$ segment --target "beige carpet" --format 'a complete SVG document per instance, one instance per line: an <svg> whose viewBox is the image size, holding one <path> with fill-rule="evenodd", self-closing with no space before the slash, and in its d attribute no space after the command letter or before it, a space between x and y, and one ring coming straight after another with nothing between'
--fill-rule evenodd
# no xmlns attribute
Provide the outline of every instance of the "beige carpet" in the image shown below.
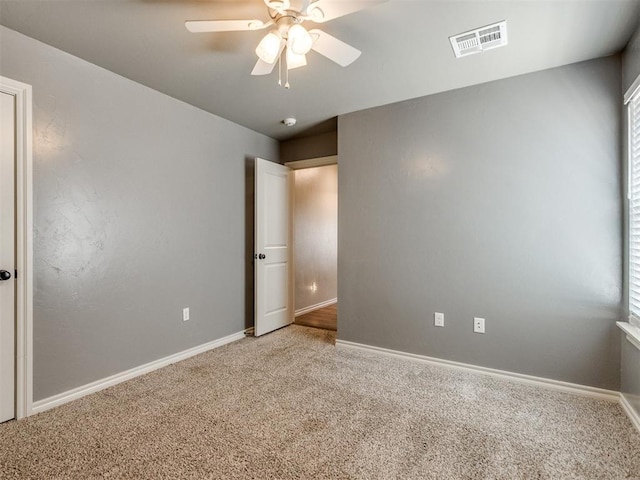
<svg viewBox="0 0 640 480"><path fill-rule="evenodd" d="M292 326L259 339L248 338L22 421L0 424L0 478L75 478L314 479L319 478L406 479L607 479L640 478L640 438L618 405L527 386L465 372L333 347L335 332Z"/></svg>

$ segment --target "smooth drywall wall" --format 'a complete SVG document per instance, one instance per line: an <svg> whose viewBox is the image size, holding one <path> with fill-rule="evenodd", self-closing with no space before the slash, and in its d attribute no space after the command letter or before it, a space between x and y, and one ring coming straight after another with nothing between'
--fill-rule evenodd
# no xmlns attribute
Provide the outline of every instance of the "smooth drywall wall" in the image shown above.
<svg viewBox="0 0 640 480"><path fill-rule="evenodd" d="M280 144L281 163L300 160L332 156L337 154L337 132L328 132L322 134L282 141Z"/></svg>
<svg viewBox="0 0 640 480"><path fill-rule="evenodd" d="M295 170L294 233L295 294L295 310L297 311L335 299L337 295L337 200L338 165L329 165L320 167Z"/></svg>
<svg viewBox="0 0 640 480"><path fill-rule="evenodd" d="M278 144L274 140L200 110L10 30L0 26L0 74L33 85L34 104L34 400L38 400L245 329L245 263L250 261L245 254L245 172L247 157L257 156L277 160ZM191 320L182 322L182 307L190 307Z"/></svg>
<svg viewBox="0 0 640 480"><path fill-rule="evenodd" d="M617 55L345 115L339 118L339 265L340 339L542 377L617 390L619 386L620 343L616 320L620 320L622 267L620 149L621 115L621 61ZM486 334L472 333L473 316L486 318ZM434 312L444 312L445 328L434 327Z"/></svg>

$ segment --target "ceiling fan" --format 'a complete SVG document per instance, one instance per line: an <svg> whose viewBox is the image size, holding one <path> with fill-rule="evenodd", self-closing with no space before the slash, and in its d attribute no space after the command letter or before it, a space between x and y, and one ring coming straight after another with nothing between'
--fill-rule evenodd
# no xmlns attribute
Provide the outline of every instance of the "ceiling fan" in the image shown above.
<svg viewBox="0 0 640 480"><path fill-rule="evenodd" d="M313 50L344 67L348 66L360 56L361 51L318 29L308 30L301 24L306 21L321 23L350 14L376 4L382 3L387 0L264 0L270 19L266 22L258 19L244 20L204 20L186 21L185 26L191 32L224 32L261 30L272 27L259 43L255 50L258 60L250 74L255 75L266 75L271 73L277 63L279 67L279 85L282 84L282 69L285 71L285 88L289 88L288 75L289 70L307 65L306 54Z"/></svg>

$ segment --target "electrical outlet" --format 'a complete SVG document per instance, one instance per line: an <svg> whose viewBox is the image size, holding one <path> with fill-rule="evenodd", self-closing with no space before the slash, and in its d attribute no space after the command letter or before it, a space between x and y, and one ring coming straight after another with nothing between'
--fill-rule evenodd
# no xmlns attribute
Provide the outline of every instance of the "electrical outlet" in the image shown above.
<svg viewBox="0 0 640 480"><path fill-rule="evenodd" d="M485 320L484 318L474 317L474 321L473 328L474 333L479 333L484 334L485 332Z"/></svg>
<svg viewBox="0 0 640 480"><path fill-rule="evenodd" d="M434 315L434 322L435 326L440 327L444 327L444 315L443 313L435 312Z"/></svg>
<svg viewBox="0 0 640 480"><path fill-rule="evenodd" d="M183 308L183 321L188 321L190 318L190 312L189 307L185 307L187 308Z"/></svg>

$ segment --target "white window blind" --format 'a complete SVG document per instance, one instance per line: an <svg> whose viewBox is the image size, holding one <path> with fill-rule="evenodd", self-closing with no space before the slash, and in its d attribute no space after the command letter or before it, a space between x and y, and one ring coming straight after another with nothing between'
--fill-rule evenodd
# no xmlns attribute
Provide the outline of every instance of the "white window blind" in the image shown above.
<svg viewBox="0 0 640 480"><path fill-rule="evenodd" d="M631 315L640 319L640 91L636 91L631 97L628 104L629 142L629 218L629 310Z"/></svg>

